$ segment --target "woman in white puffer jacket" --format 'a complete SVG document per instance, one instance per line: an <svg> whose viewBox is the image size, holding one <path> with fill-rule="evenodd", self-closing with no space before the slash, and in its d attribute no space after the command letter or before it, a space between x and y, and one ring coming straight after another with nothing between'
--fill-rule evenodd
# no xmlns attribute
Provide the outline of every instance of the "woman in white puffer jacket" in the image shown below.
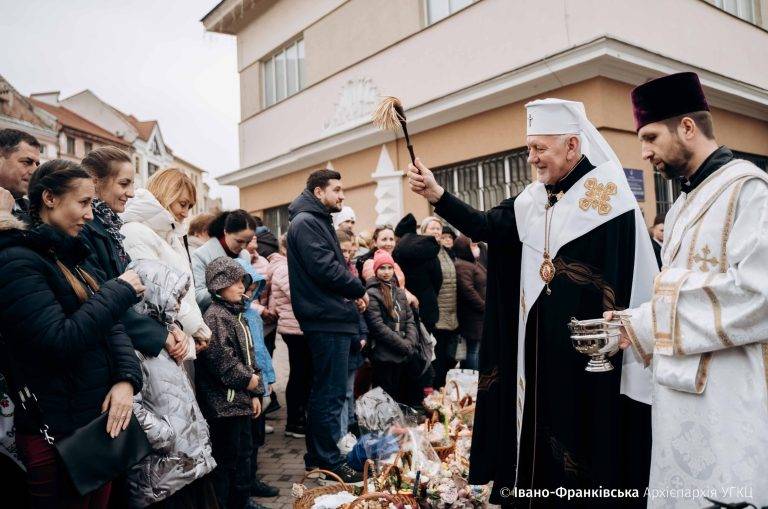
<svg viewBox="0 0 768 509"><path fill-rule="evenodd" d="M153 175L147 183L147 189L138 189L121 216L124 223L120 232L125 236L124 248L133 260L142 259L152 259L161 261L176 269L187 273L192 277L191 261L184 239L187 229L184 221L187 217L196 200L196 190L191 180L178 169L169 168L160 171ZM189 291L184 298L177 320L181 325L188 342L184 360L195 359L197 351L205 347L211 335L211 331L204 322L193 291Z"/></svg>
<svg viewBox="0 0 768 509"><path fill-rule="evenodd" d="M183 339L167 355L163 351L156 359L139 355L145 382L144 389L135 399L134 410L153 447L153 452L132 469L128 476L129 507L140 508L160 502L166 507L208 508L215 504L213 487L209 474L216 464L212 456L209 429L197 403L192 385L192 362L185 362L181 367L176 363L181 360L191 361L210 339L211 331L204 322L195 298L193 284L182 298L176 319L184 331ZM191 263L184 240L186 229L184 222L195 202L196 190L191 180L178 169L165 169L153 175L147 183L147 189L138 189L121 216L123 224L120 231L125 237L122 244L132 260L155 260L192 277Z"/></svg>

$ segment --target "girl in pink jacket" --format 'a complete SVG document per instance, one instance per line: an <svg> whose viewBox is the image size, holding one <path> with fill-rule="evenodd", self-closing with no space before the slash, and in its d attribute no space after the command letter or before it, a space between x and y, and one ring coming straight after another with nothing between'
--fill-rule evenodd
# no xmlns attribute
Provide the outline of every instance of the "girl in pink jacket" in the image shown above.
<svg viewBox="0 0 768 509"><path fill-rule="evenodd" d="M288 347L290 372L286 388L287 420L285 431L285 435L297 438L304 438L306 421L305 413L311 385L311 354L305 338L294 315L291 304L291 298L286 253L287 249L285 233L280 237L280 253L276 254L270 264L273 269L270 285L271 289L269 297L269 310L278 316L277 330Z"/></svg>

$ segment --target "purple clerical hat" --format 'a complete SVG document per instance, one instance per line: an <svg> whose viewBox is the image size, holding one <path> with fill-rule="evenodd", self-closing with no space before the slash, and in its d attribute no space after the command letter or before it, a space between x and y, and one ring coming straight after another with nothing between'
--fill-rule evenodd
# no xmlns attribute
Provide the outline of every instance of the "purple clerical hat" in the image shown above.
<svg viewBox="0 0 768 509"><path fill-rule="evenodd" d="M684 72L666 76L652 80L636 87L631 91L636 130L638 131L645 125L688 113L700 111L709 111L709 107L700 83L698 75L692 72Z"/></svg>

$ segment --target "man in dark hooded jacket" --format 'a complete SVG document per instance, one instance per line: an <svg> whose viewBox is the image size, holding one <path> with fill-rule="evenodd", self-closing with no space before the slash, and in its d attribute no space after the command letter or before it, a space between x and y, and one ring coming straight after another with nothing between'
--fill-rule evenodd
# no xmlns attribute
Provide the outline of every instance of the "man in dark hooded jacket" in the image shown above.
<svg viewBox="0 0 768 509"><path fill-rule="evenodd" d="M331 170L319 170L309 175L306 188L289 206L290 223L287 236L289 278L293 311L306 338L312 354L313 380L308 406L305 465L333 471L346 482L358 483L362 476L346 463L336 444L341 437L340 430L341 414L346 396L349 347L353 337L359 334L359 313L367 304L365 290L360 280L348 270L332 224L331 213L340 211L344 196L339 173Z"/></svg>

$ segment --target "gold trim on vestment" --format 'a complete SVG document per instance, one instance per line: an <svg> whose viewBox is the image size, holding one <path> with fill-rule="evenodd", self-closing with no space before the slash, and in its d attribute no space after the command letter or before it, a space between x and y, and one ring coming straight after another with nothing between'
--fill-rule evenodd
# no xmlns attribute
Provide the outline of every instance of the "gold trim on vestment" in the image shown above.
<svg viewBox="0 0 768 509"><path fill-rule="evenodd" d="M578 202L580 208L585 212L592 208L596 209L599 215L607 215L612 209L610 202L611 196L617 194L617 187L615 183L609 182L605 184L601 183L595 178L588 178L584 184L586 191L585 195Z"/></svg>
<svg viewBox="0 0 768 509"><path fill-rule="evenodd" d="M722 323L722 307L715 293L709 286L711 282L717 274L713 272L709 274L704 283L703 289L712 304L713 309L715 330L722 344L727 347L735 346L734 344L730 339L724 329Z"/></svg>
<svg viewBox="0 0 768 509"><path fill-rule="evenodd" d="M687 269L691 270L695 262L696 248L696 244L698 240L699 233L704 222L704 221L700 219L694 231L689 250L687 262Z"/></svg>
<svg viewBox="0 0 768 509"><path fill-rule="evenodd" d="M705 215L714 202L719 198L723 191L729 187L734 183L742 179L748 180L751 176L749 175L738 175L725 182L718 191L711 196L700 206L698 210L687 222L689 226L682 226L683 230L678 237L674 235L676 225L682 218L683 214L689 207L698 193L715 175L719 175L726 167L730 166L730 162L711 175L688 196L680 211L675 218L675 222L672 226L670 235L670 239L679 237L679 242L675 242L673 246L673 250L669 258L672 260L676 257L682 245L685 236L685 232L690 226L694 224L704 215Z"/></svg>
<svg viewBox="0 0 768 509"><path fill-rule="evenodd" d="M703 392L705 384L707 379L709 366L712 359L712 352L707 352L702 354L701 354L699 366L697 374L695 387L696 393L700 394Z"/></svg>
<svg viewBox="0 0 768 509"><path fill-rule="evenodd" d="M732 228L734 219L737 200L743 186L747 180L745 179L736 185L729 199L728 207L726 217L726 222L723 229L721 241L720 271L724 273L727 269L727 244Z"/></svg>
<svg viewBox="0 0 768 509"><path fill-rule="evenodd" d="M593 268L588 265L583 263L574 262L568 263L559 257L554 260L556 275L562 274L566 276L573 282L580 285L592 285L603 294L603 310L615 310L615 292L611 286L603 279L602 275L598 274Z"/></svg>
<svg viewBox="0 0 768 509"><path fill-rule="evenodd" d="M768 392L768 343L761 343L762 351L762 355L764 366L764 373L766 384L766 392Z"/></svg>
<svg viewBox="0 0 768 509"><path fill-rule="evenodd" d="M652 320L654 340L655 347L660 348L669 347L668 337L671 333L673 355L683 355L685 354L679 342L680 333L676 321L676 314L679 292L680 288L691 273L685 273L676 281L670 283L662 282L662 275L668 271L664 270L657 278L654 284L654 296L651 302ZM669 314L669 322L668 327L669 333L658 332L657 321L655 310L655 304L663 298L669 298L671 310Z"/></svg>
<svg viewBox="0 0 768 509"><path fill-rule="evenodd" d="M643 361L644 367L648 367L652 359L652 355L647 353L638 339L629 319L630 318L624 317L621 320L623 326L632 345L638 353Z"/></svg>
<svg viewBox="0 0 768 509"><path fill-rule="evenodd" d="M657 317L654 304L657 293L658 287L661 281L661 277L667 269L663 267L661 271L654 279L653 291L651 299L651 307L652 333L652 337L654 341L654 345L658 344L657 334L658 334Z"/></svg>

